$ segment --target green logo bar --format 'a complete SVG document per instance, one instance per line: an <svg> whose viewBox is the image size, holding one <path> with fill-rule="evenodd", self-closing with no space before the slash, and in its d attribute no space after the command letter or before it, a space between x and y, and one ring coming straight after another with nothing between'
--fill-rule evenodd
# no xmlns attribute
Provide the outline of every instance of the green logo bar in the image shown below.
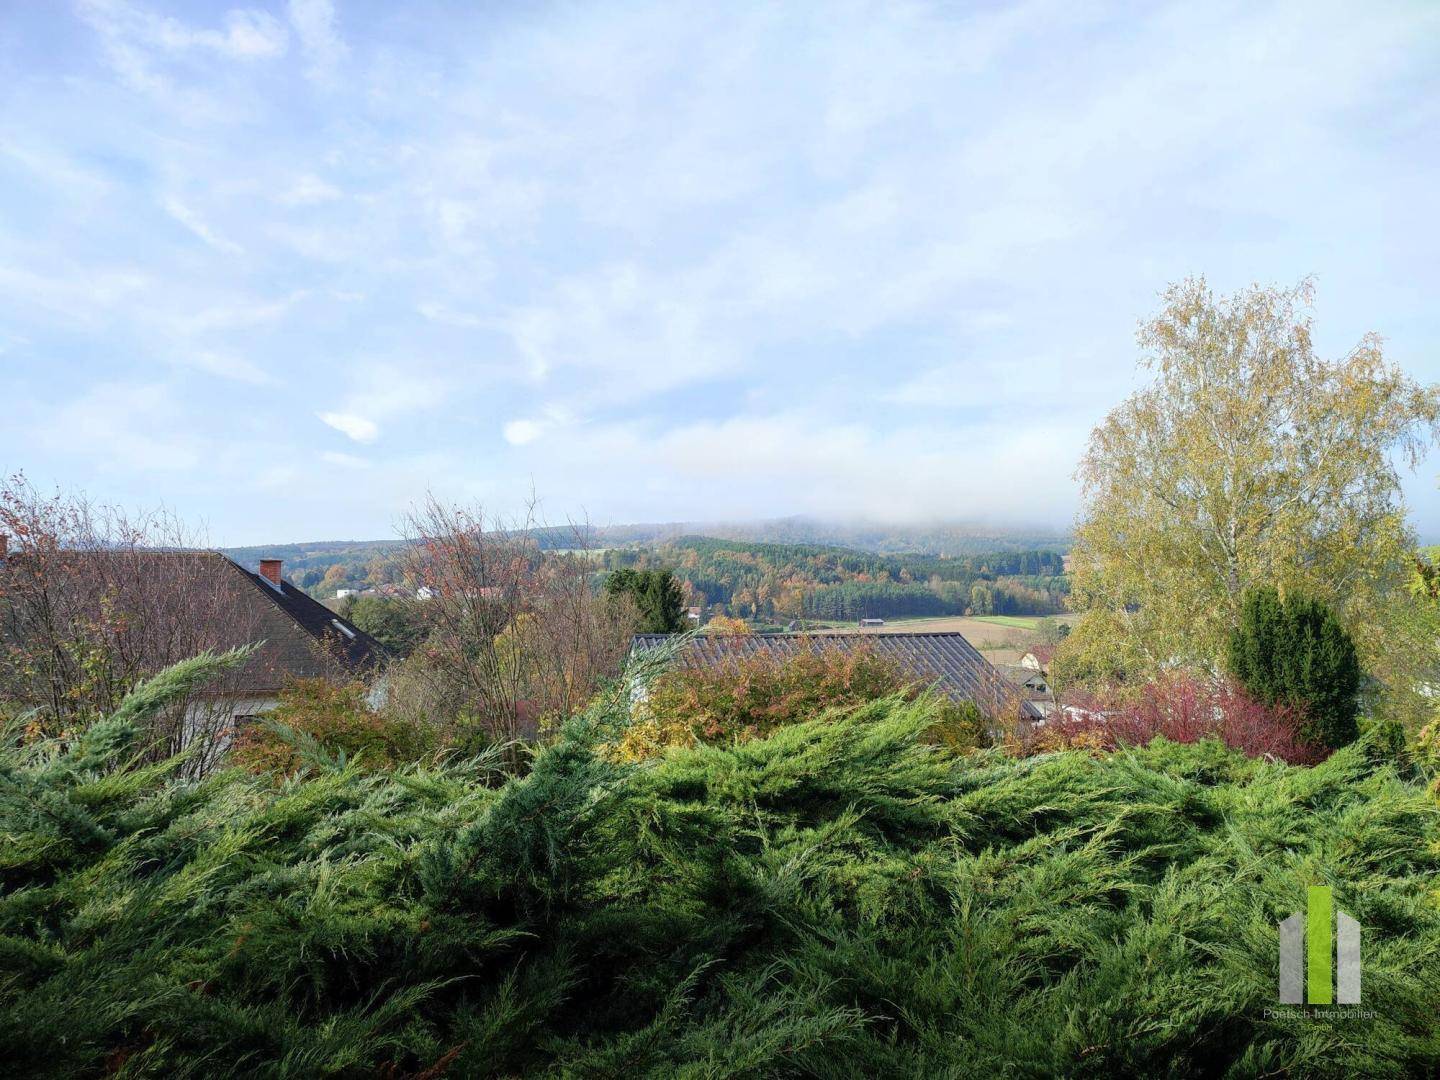
<svg viewBox="0 0 1440 1080"><path fill-rule="evenodd" d="M1307 957L1307 997L1310 1004L1327 1005L1333 1003L1332 986L1332 942L1331 931L1333 916L1332 889L1326 886L1312 886L1308 888L1306 945Z"/></svg>
<svg viewBox="0 0 1440 1080"><path fill-rule="evenodd" d="M1334 907L1332 888L1323 886L1308 887L1306 912L1295 913L1279 923L1279 1001L1288 1004L1358 1004L1361 999L1361 928L1355 919Z"/></svg>

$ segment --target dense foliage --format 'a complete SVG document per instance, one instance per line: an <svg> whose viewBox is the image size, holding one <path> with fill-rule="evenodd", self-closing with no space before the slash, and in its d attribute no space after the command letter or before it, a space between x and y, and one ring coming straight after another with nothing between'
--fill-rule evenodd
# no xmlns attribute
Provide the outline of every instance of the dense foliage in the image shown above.
<svg viewBox="0 0 1440 1080"><path fill-rule="evenodd" d="M1440 828L1430 799L1358 741L1311 770L1247 760L1210 742L1113 753L953 757L916 738L933 721L924 704L888 699L730 747L699 747L631 765L600 752L624 727L623 694L570 722L524 777L502 780L481 759L374 773L312 753L309 774L278 783L234 769L197 783L177 779L179 762L133 765L145 717L206 673L203 661L158 680L74 743L5 744L0 761L0 1056L9 1075L760 1076L1072 1075L1077 1076L1431 1075L1440 1064L1440 915L1432 896ZM1276 922L1304 905L1304 887L1320 881L1364 928L1364 1010L1338 1022L1275 1008Z"/></svg>
<svg viewBox="0 0 1440 1080"><path fill-rule="evenodd" d="M1214 666L1223 660L1247 590L1271 586L1326 601L1355 638L1362 664L1384 689L1378 700L1389 715L1413 718L1434 707L1426 689L1435 679L1436 622L1419 614L1406 594L1415 539L1408 525L1398 469L1417 466L1440 430L1440 386L1420 384L1386 358L1379 335L1366 334L1354 348L1332 361L1316 354L1310 309L1312 294L1308 281L1290 289L1255 286L1217 297L1200 278L1167 289L1162 309L1141 326L1142 364L1152 378L1095 427L1077 472L1086 492L1073 557L1075 606L1084 613L1063 649L1084 657L1076 667L1117 666L1134 678L1180 663Z"/></svg>
<svg viewBox="0 0 1440 1080"><path fill-rule="evenodd" d="M371 596L347 597L335 607L338 612L379 642L394 657L408 657L420 643L425 633L424 621L419 615L416 602L377 595Z"/></svg>
<svg viewBox="0 0 1440 1080"><path fill-rule="evenodd" d="M1319 601L1293 593L1282 598L1274 588L1262 588L1249 592L1243 600L1239 625L1230 637L1227 658L1229 670L1252 695L1269 704L1285 704L1299 711L1303 718L1304 734L1311 741L1334 749L1356 738L1361 670L1354 643L1330 607Z"/></svg>
<svg viewBox="0 0 1440 1080"><path fill-rule="evenodd" d="M1295 764L1312 764L1326 757L1327 747L1311 738L1304 713L1289 704L1261 701L1231 680L1205 677L1185 672L1167 672L1139 686L1108 691L1071 692L1061 698L1064 708L1040 727L1025 733L1019 744L1028 752L1070 748L1101 750L1147 745L1158 736L1185 745L1210 738L1249 757L1274 759Z"/></svg>
<svg viewBox="0 0 1440 1080"><path fill-rule="evenodd" d="M358 760L362 768L387 767L419 758L436 745L435 731L385 715L372 707L363 684L335 685L323 679L296 679L283 690L274 711L239 732L233 754L234 763L258 772L293 773L304 764L304 748L318 745L330 752Z"/></svg>

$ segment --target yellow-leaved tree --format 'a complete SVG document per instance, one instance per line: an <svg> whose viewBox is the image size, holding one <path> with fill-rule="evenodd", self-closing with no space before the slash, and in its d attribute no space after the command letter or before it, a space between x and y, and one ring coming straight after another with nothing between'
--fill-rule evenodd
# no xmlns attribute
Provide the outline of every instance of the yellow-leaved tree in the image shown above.
<svg viewBox="0 0 1440 1080"><path fill-rule="evenodd" d="M1254 286L1219 298L1198 278L1168 288L1160 314L1143 324L1138 337L1154 381L1120 404L1093 432L1077 473L1085 492L1074 552L1072 605L1084 615L1063 646L1056 674L1061 683L1142 677L1175 663L1217 669L1246 588L1265 585L1296 590L1331 604L1355 638L1367 669L1394 690L1412 688L1419 676L1402 653L1429 664L1435 654L1406 586L1412 575L1414 539L1406 524L1396 462L1414 467L1435 435L1440 415L1440 390L1416 383L1383 357L1380 337L1369 333L1347 354L1333 361L1317 357L1312 344L1309 281L1290 289Z"/></svg>

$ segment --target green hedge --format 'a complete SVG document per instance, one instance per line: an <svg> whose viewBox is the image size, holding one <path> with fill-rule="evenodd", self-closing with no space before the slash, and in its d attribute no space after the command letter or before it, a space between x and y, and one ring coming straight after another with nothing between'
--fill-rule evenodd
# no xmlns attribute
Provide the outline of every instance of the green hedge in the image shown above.
<svg viewBox="0 0 1440 1080"><path fill-rule="evenodd" d="M1214 745L1164 745L1109 756L954 757L916 740L930 720L922 707L890 699L795 726L729 749L700 747L638 765L611 762L596 748L622 724L622 699L570 723L523 778L503 779L484 760L375 773L310 748L311 772L287 781L230 771L192 784L174 766L131 763L137 730L169 692L165 686L72 746L11 746L0 754L0 1051L7 1075L841 1076L1428 1075L1440 1065L1440 914L1435 904L1437 813L1422 787L1402 780L1363 739L1311 770L1249 761ZM1364 1017L1330 1020L1276 1014L1277 921L1303 905L1306 884L1327 883L1364 929Z"/></svg>

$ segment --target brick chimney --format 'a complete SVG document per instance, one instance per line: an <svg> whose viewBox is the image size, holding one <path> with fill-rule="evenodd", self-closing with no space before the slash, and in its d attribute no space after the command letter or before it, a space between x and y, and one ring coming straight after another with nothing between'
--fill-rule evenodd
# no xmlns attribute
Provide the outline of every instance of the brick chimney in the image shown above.
<svg viewBox="0 0 1440 1080"><path fill-rule="evenodd" d="M276 588L280 588L282 584L282 572L283 560L274 558L268 558L259 560L259 575Z"/></svg>

